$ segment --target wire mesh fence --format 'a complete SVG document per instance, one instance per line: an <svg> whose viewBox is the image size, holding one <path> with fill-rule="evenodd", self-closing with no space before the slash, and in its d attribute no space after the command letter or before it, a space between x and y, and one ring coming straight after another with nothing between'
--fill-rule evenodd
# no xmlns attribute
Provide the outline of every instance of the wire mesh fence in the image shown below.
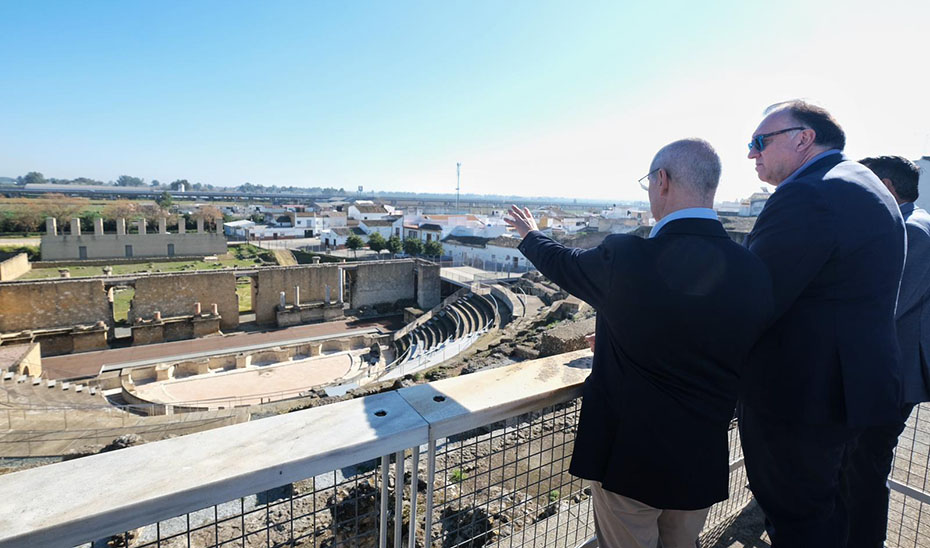
<svg viewBox="0 0 930 548"><path fill-rule="evenodd" d="M914 408L908 419L904 430L899 437L890 477L891 492L889 508L887 540L887 546L903 548L930 547L930 498L927 494L928 490L928 455L930 455L930 406L923 404Z"/></svg>
<svg viewBox="0 0 930 548"><path fill-rule="evenodd" d="M594 536L593 508L588 484L568 472L581 403L580 398L456 434L374 460L350 465L263 492L229 501L90 543L84 547L171 548L338 546L368 547L383 546L462 548L543 546L556 548L581 546ZM713 507L702 539L708 544L750 500L743 468L736 465L731 476L731 498ZM741 458L735 424L730 437L732 459Z"/></svg>

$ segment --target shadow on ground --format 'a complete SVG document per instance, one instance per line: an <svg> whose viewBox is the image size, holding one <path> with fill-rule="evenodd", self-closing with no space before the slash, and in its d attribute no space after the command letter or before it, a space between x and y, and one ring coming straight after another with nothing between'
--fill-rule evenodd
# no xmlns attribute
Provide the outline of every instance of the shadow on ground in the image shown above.
<svg viewBox="0 0 930 548"><path fill-rule="evenodd" d="M711 543L701 543L702 548L770 548L768 537L764 530L764 516L756 502L752 500L719 535L715 535L716 541Z"/></svg>

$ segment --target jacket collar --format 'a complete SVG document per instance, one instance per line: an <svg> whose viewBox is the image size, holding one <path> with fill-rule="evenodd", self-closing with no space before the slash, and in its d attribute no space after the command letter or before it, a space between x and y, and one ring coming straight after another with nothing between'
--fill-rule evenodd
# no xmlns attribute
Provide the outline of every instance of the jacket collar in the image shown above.
<svg viewBox="0 0 930 548"><path fill-rule="evenodd" d="M729 238L728 234L719 220L694 218L684 218L670 221L658 232L656 236L660 236L672 234L689 235L694 235Z"/></svg>
<svg viewBox="0 0 930 548"><path fill-rule="evenodd" d="M827 171L840 163L848 160L844 153L840 152L826 155L813 162L805 168L792 179L792 181L807 175L821 171Z"/></svg>

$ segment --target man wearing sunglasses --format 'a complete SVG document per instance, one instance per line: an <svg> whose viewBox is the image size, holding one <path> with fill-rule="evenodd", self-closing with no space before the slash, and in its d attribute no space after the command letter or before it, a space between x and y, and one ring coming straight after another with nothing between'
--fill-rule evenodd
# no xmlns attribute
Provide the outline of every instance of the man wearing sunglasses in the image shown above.
<svg viewBox="0 0 930 548"><path fill-rule="evenodd" d="M777 187L765 205L746 244L767 266L773 282L774 320L751 351L741 382L740 428L750 486L767 519L766 524L774 548L847 547L847 513L840 487L845 484L843 460L864 427L899 423L899 360L894 321L895 306L905 255L905 234L902 216L890 192L867 168L844 157L845 133L828 111L801 100L771 106L749 142L749 158L754 160L759 178Z"/></svg>
<svg viewBox="0 0 930 548"><path fill-rule="evenodd" d="M630 235L609 235L597 249L568 249L539 232L530 211L513 206L508 221L523 238L519 249L546 276L567 291L591 304L597 311L592 372L585 384L583 405L570 468L572 474L592 481L596 530L601 548L693 548L711 505L729 497L728 432L736 401L740 366L770 317L771 286L764 263L729 238L712 208L721 168L719 157L705 140L687 139L668 144L656 154L648 174L640 182L647 190L653 215L658 221L647 240Z"/></svg>

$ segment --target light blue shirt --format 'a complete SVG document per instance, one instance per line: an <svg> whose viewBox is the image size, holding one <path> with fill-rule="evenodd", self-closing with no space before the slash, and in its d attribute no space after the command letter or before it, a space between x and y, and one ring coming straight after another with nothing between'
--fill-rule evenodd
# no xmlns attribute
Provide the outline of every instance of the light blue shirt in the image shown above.
<svg viewBox="0 0 930 548"><path fill-rule="evenodd" d="M675 211L664 217L654 225L649 235L649 239L655 237L664 226L669 222L680 219L690 218L718 220L717 214L713 209L700 207L694 208L686 208Z"/></svg>
<svg viewBox="0 0 930 548"><path fill-rule="evenodd" d="M776 189L787 183L792 182L802 172L815 162L827 156L834 154L842 154L842 151L835 149L831 149L815 156L805 163L780 183Z"/></svg>

